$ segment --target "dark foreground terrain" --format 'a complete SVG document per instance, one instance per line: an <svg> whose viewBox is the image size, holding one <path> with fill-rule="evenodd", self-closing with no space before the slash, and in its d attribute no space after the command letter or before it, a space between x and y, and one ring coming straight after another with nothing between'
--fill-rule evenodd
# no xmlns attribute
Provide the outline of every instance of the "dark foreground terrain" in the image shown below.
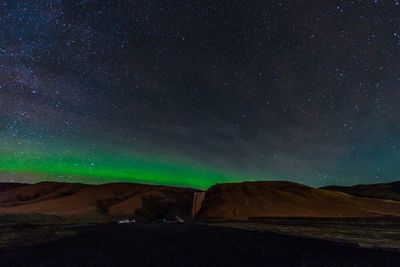
<svg viewBox="0 0 400 267"><path fill-rule="evenodd" d="M375 248L391 249L400 251L400 217L381 217L359 218L311 218L299 217L295 218L273 217L267 218L250 218L245 221L226 221L221 220L211 221L204 221L208 224L215 226L234 228L257 231L266 231L278 233L283 233L303 237L314 238L351 243L362 247Z"/></svg>
<svg viewBox="0 0 400 267"><path fill-rule="evenodd" d="M400 252L385 250L362 248L348 244L289 236L266 232L252 231L193 224L133 224L125 225L108 224L88 226L69 227L68 231L75 234L64 235L55 240L47 242L25 246L0 247L0 266L353 266L400 266Z"/></svg>

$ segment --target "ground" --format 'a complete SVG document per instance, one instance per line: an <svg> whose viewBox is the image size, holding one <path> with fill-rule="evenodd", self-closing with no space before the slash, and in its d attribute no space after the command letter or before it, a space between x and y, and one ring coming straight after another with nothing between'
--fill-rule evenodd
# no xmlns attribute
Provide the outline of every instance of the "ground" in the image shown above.
<svg viewBox="0 0 400 267"><path fill-rule="evenodd" d="M267 231L288 234L298 236L336 241L340 241L354 244L363 247L370 247L399 250L400 252L400 217L394 217L358 218L284 218L252 218L245 221L206 221L206 223L215 226L227 227L234 228L257 231Z"/></svg>
<svg viewBox="0 0 400 267"><path fill-rule="evenodd" d="M0 248L0 266L292 266L400 266L400 252L393 250L363 248L350 244L274 233L195 224L141 224L137 223L126 225L110 224L79 226L59 226L59 230L54 230L52 234L61 233L58 237L45 242L29 242ZM50 231L39 227L36 231ZM9 232L27 231L14 229Z"/></svg>

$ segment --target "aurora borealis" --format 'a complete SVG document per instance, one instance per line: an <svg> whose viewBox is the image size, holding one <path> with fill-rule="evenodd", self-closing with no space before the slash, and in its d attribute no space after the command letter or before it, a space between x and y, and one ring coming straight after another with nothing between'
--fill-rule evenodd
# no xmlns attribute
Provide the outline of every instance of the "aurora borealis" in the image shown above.
<svg viewBox="0 0 400 267"><path fill-rule="evenodd" d="M387 182L399 179L400 165L400 6L398 1L243 1L167 1L163 2L129 1L13 1L0 1L0 181L34 182L48 180L100 183L124 181L194 187L204 189L216 183L255 180L288 180L315 186Z"/></svg>
<svg viewBox="0 0 400 267"><path fill-rule="evenodd" d="M188 186L205 189L217 182L241 181L246 180L245 176L241 176L231 173L200 166L194 162L171 160L157 156L145 156L136 154L130 154L122 149L102 149L97 147L71 146L71 144L60 145L58 142L58 145L53 147L46 147L45 152L42 146L32 146L25 144L24 151L13 150L8 150L1 155L0 168L0 172L16 174L21 173L28 173L41 178L33 181L35 182L50 180L72 182L96 183L105 182L123 181L178 186Z"/></svg>

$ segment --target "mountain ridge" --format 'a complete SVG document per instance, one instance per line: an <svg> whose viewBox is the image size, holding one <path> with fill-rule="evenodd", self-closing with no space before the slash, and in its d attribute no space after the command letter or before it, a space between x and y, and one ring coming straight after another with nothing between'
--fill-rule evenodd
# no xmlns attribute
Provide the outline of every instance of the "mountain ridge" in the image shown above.
<svg viewBox="0 0 400 267"><path fill-rule="evenodd" d="M190 188L186 188L132 183L112 183L96 185L73 183L49 182L43 182L35 184L18 184L14 186L8 183L4 187L0 182L0 188L5 188L0 195L0 214L40 214L67 217L78 216L95 220L114 220L118 218L133 217L143 221L152 221L164 218L173 219L178 215L188 219L192 218L192 208L195 193L203 191ZM400 216L400 201L389 199L381 199L362 196L356 196L344 192L321 188L315 188L301 184L285 181L257 181L251 182L216 184L207 190L200 208L195 217L197 219L206 219L213 218L235 220L245 220L251 217L365 217Z"/></svg>

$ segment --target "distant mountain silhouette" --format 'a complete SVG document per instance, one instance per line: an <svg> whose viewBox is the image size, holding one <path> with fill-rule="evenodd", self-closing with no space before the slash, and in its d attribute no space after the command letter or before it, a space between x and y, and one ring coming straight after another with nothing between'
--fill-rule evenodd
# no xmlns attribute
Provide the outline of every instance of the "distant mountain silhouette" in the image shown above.
<svg viewBox="0 0 400 267"><path fill-rule="evenodd" d="M395 200L400 201L400 181L388 183L372 184L363 184L352 186L333 186L335 185L323 187L321 189L331 190L343 192L356 196L364 197L377 198Z"/></svg>

